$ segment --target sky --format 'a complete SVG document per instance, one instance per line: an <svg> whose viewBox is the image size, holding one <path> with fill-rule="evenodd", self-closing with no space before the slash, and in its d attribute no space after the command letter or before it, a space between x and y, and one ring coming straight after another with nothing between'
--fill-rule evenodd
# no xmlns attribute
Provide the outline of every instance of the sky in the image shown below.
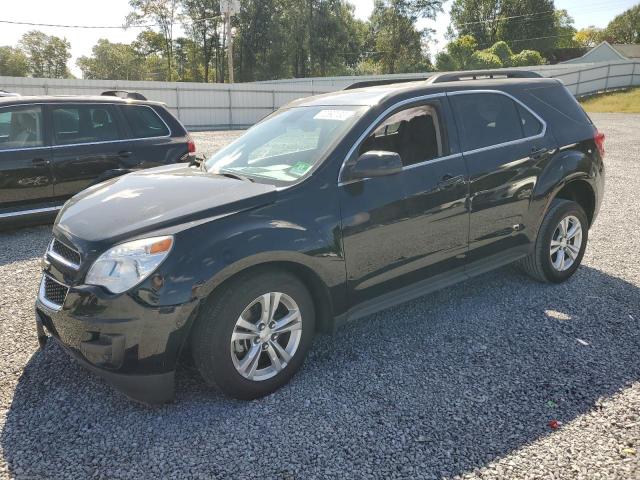
<svg viewBox="0 0 640 480"><path fill-rule="evenodd" d="M121 26L129 10L128 0L0 0L1 20L41 23L77 25ZM131 42L141 29L88 29L49 27L33 27L21 25L0 24L0 45L16 45L22 35L32 29L38 29L50 35L65 37L71 44L72 57L69 66L73 74L80 77L81 73L75 64L78 57L91 54L92 46L101 38L107 38L113 42ZM573 18L577 29L592 25L604 28L610 20L635 4L639 0L556 0L555 4L557 9L566 9ZM418 28L430 27L436 30L434 41L430 46L430 50L433 55L443 49L446 43L444 35L449 23L448 13L452 0L447 0L443 7L444 12L438 15L436 20L418 20ZM367 19L372 10L374 0L347 0L355 6L355 13L358 18Z"/></svg>

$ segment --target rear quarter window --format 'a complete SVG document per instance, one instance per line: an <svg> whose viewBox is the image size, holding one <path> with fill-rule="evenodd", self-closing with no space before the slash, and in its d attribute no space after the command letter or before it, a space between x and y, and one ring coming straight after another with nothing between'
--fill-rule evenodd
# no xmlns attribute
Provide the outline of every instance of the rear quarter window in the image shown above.
<svg viewBox="0 0 640 480"><path fill-rule="evenodd" d="M164 122L156 112L151 107L145 106L127 105L122 107L123 113L131 129L133 138L147 138L167 136L170 135L170 131Z"/></svg>
<svg viewBox="0 0 640 480"><path fill-rule="evenodd" d="M578 102L564 85L557 85L548 87L531 89L527 92L549 107L557 111L566 117L576 122L583 124L591 124L591 121Z"/></svg>

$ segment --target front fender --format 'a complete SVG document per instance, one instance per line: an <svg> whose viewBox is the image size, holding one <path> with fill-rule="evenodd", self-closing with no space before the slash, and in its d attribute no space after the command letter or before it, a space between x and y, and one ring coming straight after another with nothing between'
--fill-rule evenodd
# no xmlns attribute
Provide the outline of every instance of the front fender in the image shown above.
<svg viewBox="0 0 640 480"><path fill-rule="evenodd" d="M248 268L271 262L295 264L312 272L326 286L332 299L340 303L344 301L346 272L341 247L339 218L329 215L319 216L307 215L315 221L299 222L280 220L284 215L277 215L277 208L272 205L258 209L240 213L190 228L176 234L175 248L170 257L160 268L165 281L160 303L167 305L181 304L194 299L201 300L208 297L222 282ZM292 216L289 210L287 217ZM306 214L312 213L305 209Z"/></svg>

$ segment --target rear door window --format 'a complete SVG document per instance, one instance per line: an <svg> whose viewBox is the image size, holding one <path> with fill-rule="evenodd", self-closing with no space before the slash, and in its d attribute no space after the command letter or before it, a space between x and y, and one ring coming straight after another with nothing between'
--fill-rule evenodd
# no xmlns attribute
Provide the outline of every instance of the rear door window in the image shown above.
<svg viewBox="0 0 640 480"><path fill-rule="evenodd" d="M517 107L520 118L524 136L529 137L537 135L541 133L543 129L542 123L528 110L521 105L518 104Z"/></svg>
<svg viewBox="0 0 640 480"><path fill-rule="evenodd" d="M450 96L458 123L461 129L463 147L465 151L469 151L501 144L522 139L524 136L522 126L522 121L514 101L505 95L490 93L465 93Z"/></svg>
<svg viewBox="0 0 640 480"><path fill-rule="evenodd" d="M112 105L88 105L54 105L51 109L54 143L58 145L64 145L107 142L119 140L121 137L114 110Z"/></svg>
<svg viewBox="0 0 640 480"><path fill-rule="evenodd" d="M44 145L43 134L43 116L41 106L21 106L19 107L11 107L0 109L0 150L6 150L28 148L39 147Z"/></svg>
<svg viewBox="0 0 640 480"><path fill-rule="evenodd" d="M131 130L133 138L147 138L169 136L170 132L167 126L155 111L151 107L136 105L124 105L122 110Z"/></svg>
<svg viewBox="0 0 640 480"><path fill-rule="evenodd" d="M364 140L359 149L359 155L369 151L377 150L394 152L400 155L403 165L407 166L422 162L442 156L444 151L442 126L436 103L431 103L402 110L392 115L379 126Z"/></svg>

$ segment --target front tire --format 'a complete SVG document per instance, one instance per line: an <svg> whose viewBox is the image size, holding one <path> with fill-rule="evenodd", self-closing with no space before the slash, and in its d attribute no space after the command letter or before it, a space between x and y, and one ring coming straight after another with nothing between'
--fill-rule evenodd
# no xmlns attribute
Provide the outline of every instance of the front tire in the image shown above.
<svg viewBox="0 0 640 480"><path fill-rule="evenodd" d="M581 263L587 244L589 223L583 208L575 202L562 199L554 199L540 227L533 252L520 262L524 271L537 280L542 282L561 283L573 275Z"/></svg>
<svg viewBox="0 0 640 480"><path fill-rule="evenodd" d="M301 366L312 343L315 330L315 315L313 302L308 290L300 280L287 272L276 270L253 270L233 279L212 296L198 316L192 335L192 351L195 364L206 383L216 386L226 394L239 399L255 399L269 394L286 384Z"/></svg>

